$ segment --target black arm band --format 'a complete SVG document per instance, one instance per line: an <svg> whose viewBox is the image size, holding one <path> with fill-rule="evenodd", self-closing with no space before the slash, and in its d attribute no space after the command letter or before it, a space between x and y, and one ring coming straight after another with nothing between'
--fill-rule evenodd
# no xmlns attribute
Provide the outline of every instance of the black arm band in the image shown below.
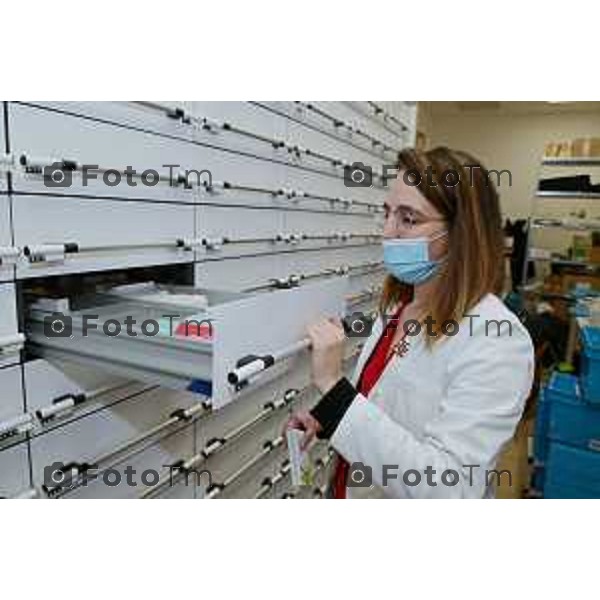
<svg viewBox="0 0 600 600"><path fill-rule="evenodd" d="M320 439L329 439L333 434L339 423L342 419L347 410L358 393L354 386L349 382L347 378L342 377L321 399L310 411L310 414L318 421L323 430L316 436Z"/></svg>

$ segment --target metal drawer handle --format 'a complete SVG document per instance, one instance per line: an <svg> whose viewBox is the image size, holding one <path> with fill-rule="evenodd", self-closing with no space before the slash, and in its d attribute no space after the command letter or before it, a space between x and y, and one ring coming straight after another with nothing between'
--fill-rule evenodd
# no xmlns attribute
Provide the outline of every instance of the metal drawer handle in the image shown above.
<svg viewBox="0 0 600 600"><path fill-rule="evenodd" d="M6 247L0 247L0 266L10 266L16 264L17 261L20 255L20 250L16 247L8 246Z"/></svg>
<svg viewBox="0 0 600 600"><path fill-rule="evenodd" d="M0 441L29 432L34 427L34 423L31 414L26 413L0 423Z"/></svg>
<svg viewBox="0 0 600 600"><path fill-rule="evenodd" d="M36 411L36 415L40 422L44 424L52 420L58 416L69 412L74 408L87 400L86 394L81 393L76 394L65 394L54 399L51 405L41 408Z"/></svg>
<svg viewBox="0 0 600 600"><path fill-rule="evenodd" d="M25 335L21 333L17 333L9 336L0 337L0 357L5 356L16 353L22 349L25 341Z"/></svg>
<svg viewBox="0 0 600 600"><path fill-rule="evenodd" d="M304 350L309 348L311 343L309 338L305 338L273 353L261 356L253 355L249 355L244 357L237 362L236 368L229 372L228 377L228 382L232 385L239 389L245 385L249 379L270 368L274 365Z"/></svg>

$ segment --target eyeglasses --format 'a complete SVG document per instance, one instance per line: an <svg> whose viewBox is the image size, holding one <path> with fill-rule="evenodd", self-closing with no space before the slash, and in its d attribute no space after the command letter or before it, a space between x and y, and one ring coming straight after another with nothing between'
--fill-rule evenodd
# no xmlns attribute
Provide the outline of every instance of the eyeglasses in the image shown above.
<svg viewBox="0 0 600 600"><path fill-rule="evenodd" d="M409 207L400 205L392 209L386 205L384 205L383 218L385 223L390 218L392 218L396 230L411 231L428 222L443 221L445 220L442 218L437 218L424 215L418 211Z"/></svg>

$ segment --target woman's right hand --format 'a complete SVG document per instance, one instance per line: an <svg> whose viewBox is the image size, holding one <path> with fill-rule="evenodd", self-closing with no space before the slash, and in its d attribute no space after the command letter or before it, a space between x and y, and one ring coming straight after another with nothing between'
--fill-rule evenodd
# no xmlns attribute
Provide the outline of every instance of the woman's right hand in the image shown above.
<svg viewBox="0 0 600 600"><path fill-rule="evenodd" d="M287 422L284 428L284 434L290 429L296 429L306 432L301 443L301 451L305 451L316 436L322 429L320 423L307 411L300 411L292 414L290 418Z"/></svg>

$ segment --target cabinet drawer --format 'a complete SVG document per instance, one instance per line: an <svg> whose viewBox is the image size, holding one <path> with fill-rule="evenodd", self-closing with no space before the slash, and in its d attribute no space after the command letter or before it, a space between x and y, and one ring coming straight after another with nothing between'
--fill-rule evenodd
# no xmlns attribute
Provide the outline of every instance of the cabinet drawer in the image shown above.
<svg viewBox="0 0 600 600"><path fill-rule="evenodd" d="M279 253L218 260L207 260L197 263L195 267L195 281L198 286L206 286L235 291L243 291L268 286L272 279L286 279L294 275L310 275L343 266L354 266L381 261L381 247L377 245L354 248L283 251ZM366 272L357 269L356 274L351 272L349 292L358 292L375 283L381 283L382 276L381 272Z"/></svg>
<svg viewBox="0 0 600 600"><path fill-rule="evenodd" d="M24 407L22 384L21 367L17 366L7 367L0 369L0 390L2 390L2 395L0 398L0 422L17 416L23 413Z"/></svg>
<svg viewBox="0 0 600 600"><path fill-rule="evenodd" d="M16 306L15 286L11 283L0 284L0 367L6 366L15 363L19 361L19 354L18 350L22 346L22 342L19 336L17 319Z"/></svg>
<svg viewBox="0 0 600 600"><path fill-rule="evenodd" d="M285 367L287 359L304 350L307 320L343 314L347 287L345 277L327 281L317 282L295 289L255 295L239 295L212 289L156 285L152 282L114 288L96 296L74 298L78 309L63 308L64 316L56 315L57 306L51 299L43 298L30 306L28 328L31 352L48 360L67 360L105 369L130 378L178 388L191 389L212 399L215 408L236 400L247 379L269 369L269 373L256 382L264 384L280 365ZM200 332L186 327L186 321L199 324ZM263 327L267 315L270 327ZM245 336L238 334L243 328Z"/></svg>
<svg viewBox="0 0 600 600"><path fill-rule="evenodd" d="M11 225L10 202L8 195L2 192L0 187L0 281L12 280L14 277L14 265L18 259L18 250L13 247L11 231ZM0 182L3 180L0 175Z"/></svg>
<svg viewBox="0 0 600 600"><path fill-rule="evenodd" d="M37 414L43 425L50 427L67 420L80 417L84 414L97 411L120 400L142 393L149 386L122 378L96 369L85 368L75 364L62 361L54 365L42 359L27 361L23 366L24 370L27 410Z"/></svg>
<svg viewBox="0 0 600 600"><path fill-rule="evenodd" d="M190 262L194 261L194 252L177 246L178 240L194 238L194 206L163 203L52 196L21 195L14 198L14 216L15 244L22 248L27 247L32 251L18 262L17 276L21 278L77 272L134 267L169 263ZM77 244L78 251L65 253L63 248L65 244Z"/></svg>
<svg viewBox="0 0 600 600"><path fill-rule="evenodd" d="M35 107L57 111L75 116L87 117L92 119L144 130L150 132L183 139L181 140L191 141L191 127L175 116L177 109L186 110L189 103L182 101L161 102L105 101L67 101L61 102L45 101L43 102L30 102L24 103Z"/></svg>
<svg viewBox="0 0 600 600"><path fill-rule="evenodd" d="M276 160L284 161L288 159L289 154L285 148L277 148L274 143L286 140L286 121L280 118L273 119L258 108L247 102L200 102L192 101L190 105L190 113L194 119L196 125L193 129L194 138L198 143L215 145L234 151ZM209 129L203 128L200 124L205 119L214 126ZM228 129L222 128L225 123Z"/></svg>
<svg viewBox="0 0 600 600"><path fill-rule="evenodd" d="M327 156L339 157L345 160L349 163L356 162L361 162L366 165L371 165L376 166L379 171L381 171L382 158L374 156L373 154L346 143L341 139L337 139L294 122L290 121L288 125L288 130L287 134L290 143L299 145L315 151Z"/></svg>
<svg viewBox="0 0 600 600"><path fill-rule="evenodd" d="M282 278L288 274L279 254L272 254L264 256L254 257L232 258L217 260L206 260L195 264L195 285L203 287L213 287L219 289L238 291L253 287L267 284L271 278Z"/></svg>
<svg viewBox="0 0 600 600"><path fill-rule="evenodd" d="M148 169L153 169L167 179L171 171L166 165L173 164L173 173L188 169L205 169L196 161L199 157L194 145L184 141L35 107L11 103L9 113L12 152L17 157L25 155L32 164L46 166L55 161L69 160L80 164L96 165L104 169L115 169L121 173L129 166L139 174ZM138 177L122 175L119 185L106 185L101 174L84 185L80 172L70 173L59 185L47 186L41 174L24 174L20 172L14 179L14 188L20 192L56 193L74 195L103 196L147 199L165 201L194 202L194 192L181 186L174 187L165 182L160 182L155 185L144 185ZM114 182L117 176L110 176L108 182ZM154 182L154 177L149 177L148 181Z"/></svg>
<svg viewBox="0 0 600 600"><path fill-rule="evenodd" d="M318 215L299 211L287 211L284 216L285 230L309 236L309 240L303 241L302 246L330 246L342 248L346 245L352 246L369 243L381 243L378 237L367 238L362 236L378 236L382 233L376 218L362 215L350 214L323 213ZM311 240L311 237L323 238Z"/></svg>
<svg viewBox="0 0 600 600"><path fill-rule="evenodd" d="M353 202L349 210L367 210L367 205L382 205L388 192L387 188L373 187L347 187L344 182L344 173L342 169L332 175L326 175L309 170L290 166L281 166L284 183L284 187L301 190L314 195L321 195L332 198L337 198ZM327 202L313 202L313 207L317 209L327 208ZM344 203L337 203L338 210L346 209ZM301 200L301 206L305 206L308 202Z"/></svg>
<svg viewBox="0 0 600 600"><path fill-rule="evenodd" d="M9 498L19 494L28 488L30 484L28 455L26 443L22 443L0 451L0 497L5 497Z"/></svg>
<svg viewBox="0 0 600 600"><path fill-rule="evenodd" d="M302 274L307 275L344 266L360 265L380 261L382 252L380 244L361 246L352 246L349 241L347 247L333 248L324 248L316 250L299 251L291 251L280 255L284 266L284 271L288 274Z"/></svg>
<svg viewBox="0 0 600 600"><path fill-rule="evenodd" d="M229 122L250 131L253 131L274 139L284 139L287 131L287 119L278 117L263 110L249 102L227 101L191 101L190 106L191 114L198 118L206 118Z"/></svg>
<svg viewBox="0 0 600 600"><path fill-rule="evenodd" d="M221 258L268 252L274 252L287 245L282 241L275 241L278 235L285 235L283 213L278 210L236 207L198 206L197 211L197 238L207 239L207 243L199 254L198 258ZM222 244L223 238L227 238L228 243Z"/></svg>

